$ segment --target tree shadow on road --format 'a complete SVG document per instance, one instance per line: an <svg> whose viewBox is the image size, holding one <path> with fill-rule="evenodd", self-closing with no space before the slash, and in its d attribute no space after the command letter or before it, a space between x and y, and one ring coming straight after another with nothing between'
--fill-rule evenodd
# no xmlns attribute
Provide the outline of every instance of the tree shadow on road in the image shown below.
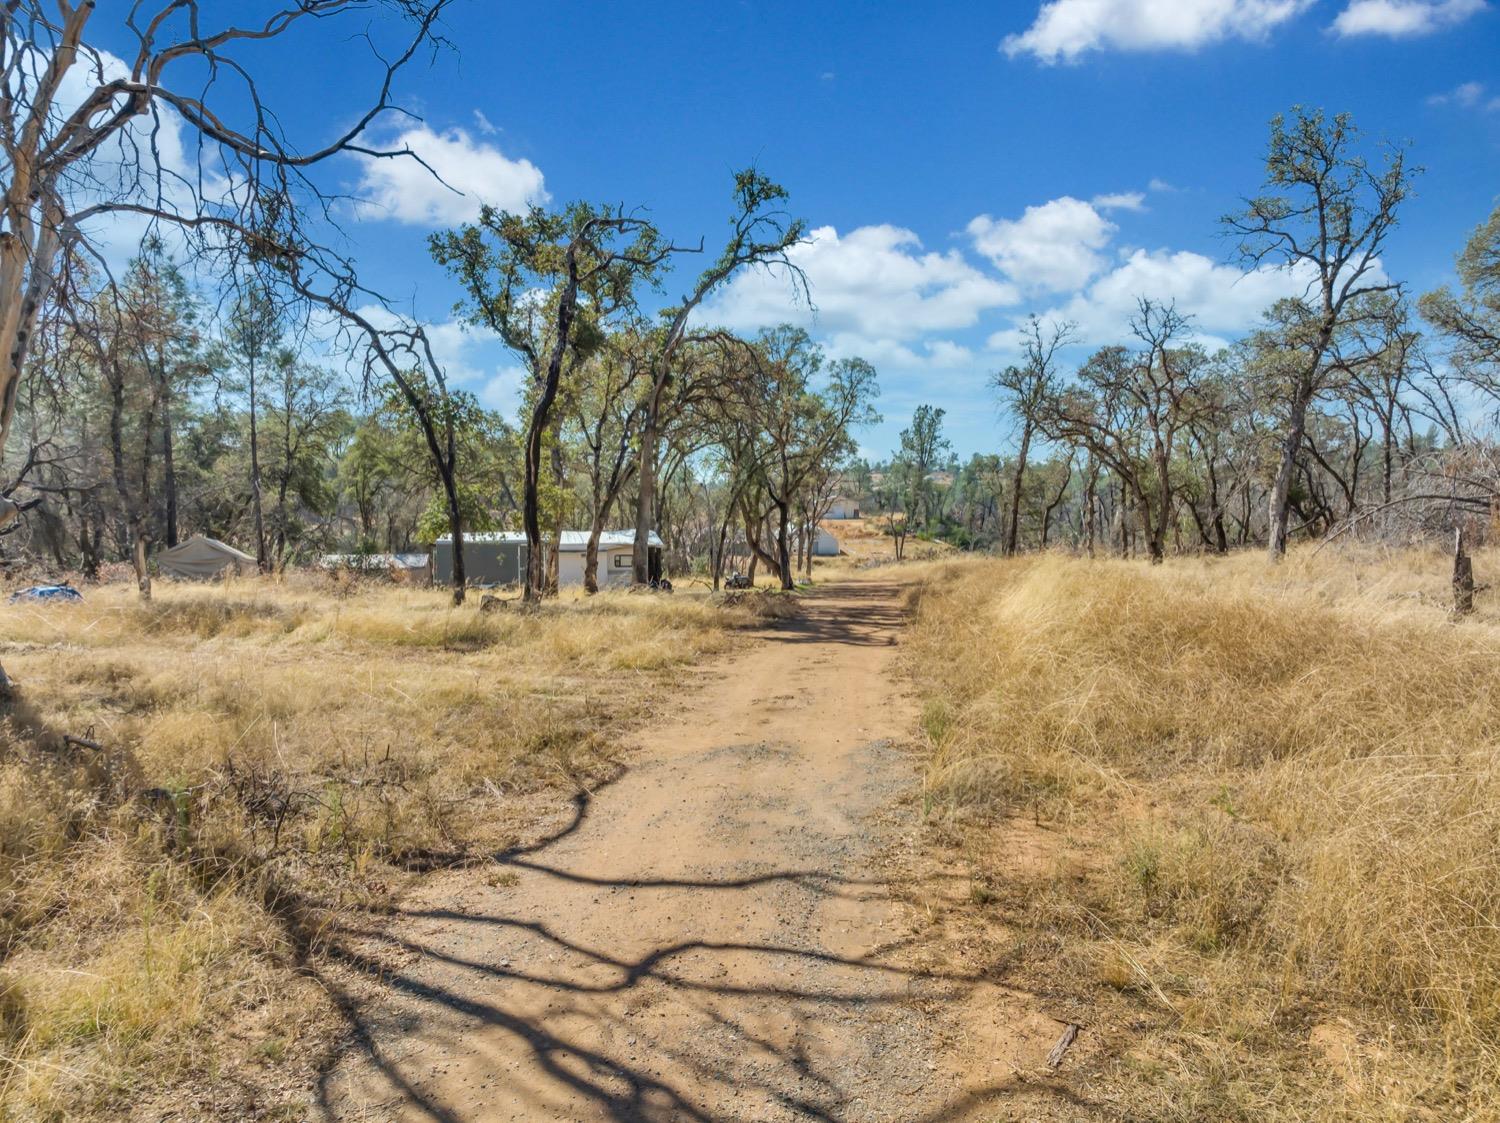
<svg viewBox="0 0 1500 1123"><path fill-rule="evenodd" d="M357 1063L363 1063L359 1099L397 1117L451 1121L481 1119L595 1119L624 1123L751 1123L766 1118L853 1123L869 1118L838 1069L816 1055L821 1034L849 1019L884 1019L912 1009L920 990L938 988L951 996L993 980L975 974L907 966L900 959L914 940L894 940L864 955L842 955L785 942L676 940L633 955L589 945L537 921L474 908L397 909L398 917L450 932L458 925L484 935L468 944L485 952L471 957L379 925L331 934L325 951L342 970L321 975L348 1019ZM563 870L537 859L549 842L497 855L497 863L600 888L661 888L713 893L743 893L779 882L816 896L865 898L891 892L889 883L810 870L781 870L744 878L690 880L592 876ZM526 1067L526 1084L507 1084L500 1064L493 1067L495 1103L482 1108L452 1099L412 1076L409 1050L417 1046L425 1058L473 1055L475 1034L502 1034L496 1051ZM1092 1118L1093 1108L1055 1080L1014 1075L956 1093L947 1103L899 1117L912 1123L958 1123L988 1105L1022 1094L1054 1101L1073 1118ZM620 998L638 995L669 1001L702 1024L699 1032L669 1035L640 1049L623 1045L647 1034ZM326 1073L319 1087L320 1107L329 1118L356 1118L348 1071ZM730 960L752 966L749 983L715 977ZM586 816L587 800L581 800L575 818L551 837L568 837ZM763 1030L768 1021L798 1026L790 1041ZM704 1092L734 1086L737 1108ZM538 993L548 995L545 1014L537 1015ZM554 971L518 963L539 965L562 961ZM523 992L530 1001L509 1002Z"/></svg>
<svg viewBox="0 0 1500 1123"><path fill-rule="evenodd" d="M565 819L541 839L490 855L496 874L522 878L513 894L484 893L485 906L446 896L441 908L415 905L325 931L325 956L315 969L348 1020L351 1048L319 1084L319 1107L329 1119L600 1120L612 1123L760 1123L776 1121L954 1123L982 1118L1008 1100L1036 1106L1047 1119L1101 1119L1104 1114L1042 1068L1016 1070L984 1057L993 1079L935 1076L934 1011L994 987L1040 1008L1043 1000L990 973L972 973L923 963L921 935L896 936L857 951L817 944L797 923L822 909L859 918L908 892L964 892L968 876L854 877L834 858L742 869L725 876L664 876L595 870L592 850L579 851L597 791L577 793ZM772 643L886 646L903 613L888 587L854 585L839 588L840 608L778 623L767 638ZM656 938L645 922L631 929L630 900L667 893L675 921ZM722 919L758 910L776 919L750 936L724 931ZM590 907L615 908L625 924L587 925ZM712 938L694 930L699 911L718 910ZM527 888L554 893L552 911L537 910Z"/></svg>

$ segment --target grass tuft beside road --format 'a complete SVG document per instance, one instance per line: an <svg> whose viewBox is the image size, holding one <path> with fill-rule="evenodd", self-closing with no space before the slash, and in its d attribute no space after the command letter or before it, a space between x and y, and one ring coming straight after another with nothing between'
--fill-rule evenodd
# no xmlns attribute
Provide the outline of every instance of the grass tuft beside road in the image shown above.
<svg viewBox="0 0 1500 1123"><path fill-rule="evenodd" d="M1500 1105L1500 616L1492 607L1459 624L1449 619L1446 558L1418 553L1295 557L1273 570L1259 556L1146 564L1059 557L935 565L918 595L908 658L925 696L928 804L973 863L1017 968L1093 1007L1115 1062L1088 1092L1145 1120L1495 1119ZM1021 829L1041 838L1050 859L1022 868L1002 840ZM1481 556L1479 573L1500 569L1500 557Z"/></svg>

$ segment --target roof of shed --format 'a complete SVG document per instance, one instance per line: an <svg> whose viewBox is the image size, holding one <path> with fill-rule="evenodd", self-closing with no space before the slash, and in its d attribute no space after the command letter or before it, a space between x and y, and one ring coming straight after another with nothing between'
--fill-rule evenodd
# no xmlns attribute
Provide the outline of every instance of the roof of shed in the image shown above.
<svg viewBox="0 0 1500 1123"><path fill-rule="evenodd" d="M465 535L465 543L523 543L527 540L524 532L514 531L484 532ZM636 533L632 530L602 531L598 542L601 549L608 549L633 546ZM566 553L586 550L589 535L588 531L563 530L560 537L560 549ZM663 541L655 531L651 531L647 539L650 546L659 548L664 546ZM442 536L435 541L440 544L451 545L451 536Z"/></svg>

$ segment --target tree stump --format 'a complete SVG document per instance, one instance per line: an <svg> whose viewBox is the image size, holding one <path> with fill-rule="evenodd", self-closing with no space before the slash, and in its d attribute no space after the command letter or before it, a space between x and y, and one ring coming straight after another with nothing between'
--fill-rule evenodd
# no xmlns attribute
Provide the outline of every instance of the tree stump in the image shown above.
<svg viewBox="0 0 1500 1123"><path fill-rule="evenodd" d="M1459 527L1455 532L1454 560L1452 581L1454 596L1454 613L1460 617L1473 613L1475 587L1472 564L1472 560L1465 550L1463 529Z"/></svg>

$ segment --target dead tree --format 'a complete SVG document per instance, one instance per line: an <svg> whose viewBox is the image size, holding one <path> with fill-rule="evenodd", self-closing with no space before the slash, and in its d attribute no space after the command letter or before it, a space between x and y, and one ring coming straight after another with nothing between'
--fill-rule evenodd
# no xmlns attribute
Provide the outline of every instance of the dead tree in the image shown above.
<svg viewBox="0 0 1500 1123"><path fill-rule="evenodd" d="M743 268L781 268L805 299L808 295L806 280L800 268L788 257L788 251L803 240L806 224L780 209L788 192L752 167L736 173L734 195L736 207L730 238L719 258L698 277L692 289L675 308L667 310L664 324L654 334L655 346L650 387L645 400L637 474L637 495L632 566L634 583L641 586L650 582L649 537L657 507L657 462L663 417L676 367L676 357L686 338L688 324L694 310Z"/></svg>
<svg viewBox="0 0 1500 1123"><path fill-rule="evenodd" d="M133 215L155 229L173 228L200 253L222 257L225 273L246 264L276 274L296 262L304 273L348 268L328 238L321 243L312 230L332 212L332 196L312 180L313 170L339 154L356 153L369 158L415 157L408 149L390 150L369 144L367 132L393 108L393 81L425 45L437 43L436 24L450 0L300 0L296 4L260 3L264 14L215 26L199 0L165 0L100 6L96 1L13 0L0 21L0 192L0 455L4 455L39 316L66 288L59 285L71 264L89 257L104 265L87 232L102 219ZM290 141L245 55L296 31L357 21L360 34L337 42L369 44L379 79L373 102L325 145L307 148ZM189 132L190 166L167 167L157 138L169 125ZM386 26L402 25L400 44L382 53L371 10L388 14Z"/></svg>
<svg viewBox="0 0 1500 1123"><path fill-rule="evenodd" d="M992 384L1015 416L1020 426L1018 447L1011 490L1011 504L1008 523L1004 529L1003 550L1008 557L1018 550L1020 509L1023 482L1032 443L1036 437L1045 403L1056 392L1058 381L1058 352L1076 341L1076 327L1070 322L1054 323L1045 328L1034 314L1028 321L1024 342L1025 359L1021 364L1010 366L992 376Z"/></svg>

